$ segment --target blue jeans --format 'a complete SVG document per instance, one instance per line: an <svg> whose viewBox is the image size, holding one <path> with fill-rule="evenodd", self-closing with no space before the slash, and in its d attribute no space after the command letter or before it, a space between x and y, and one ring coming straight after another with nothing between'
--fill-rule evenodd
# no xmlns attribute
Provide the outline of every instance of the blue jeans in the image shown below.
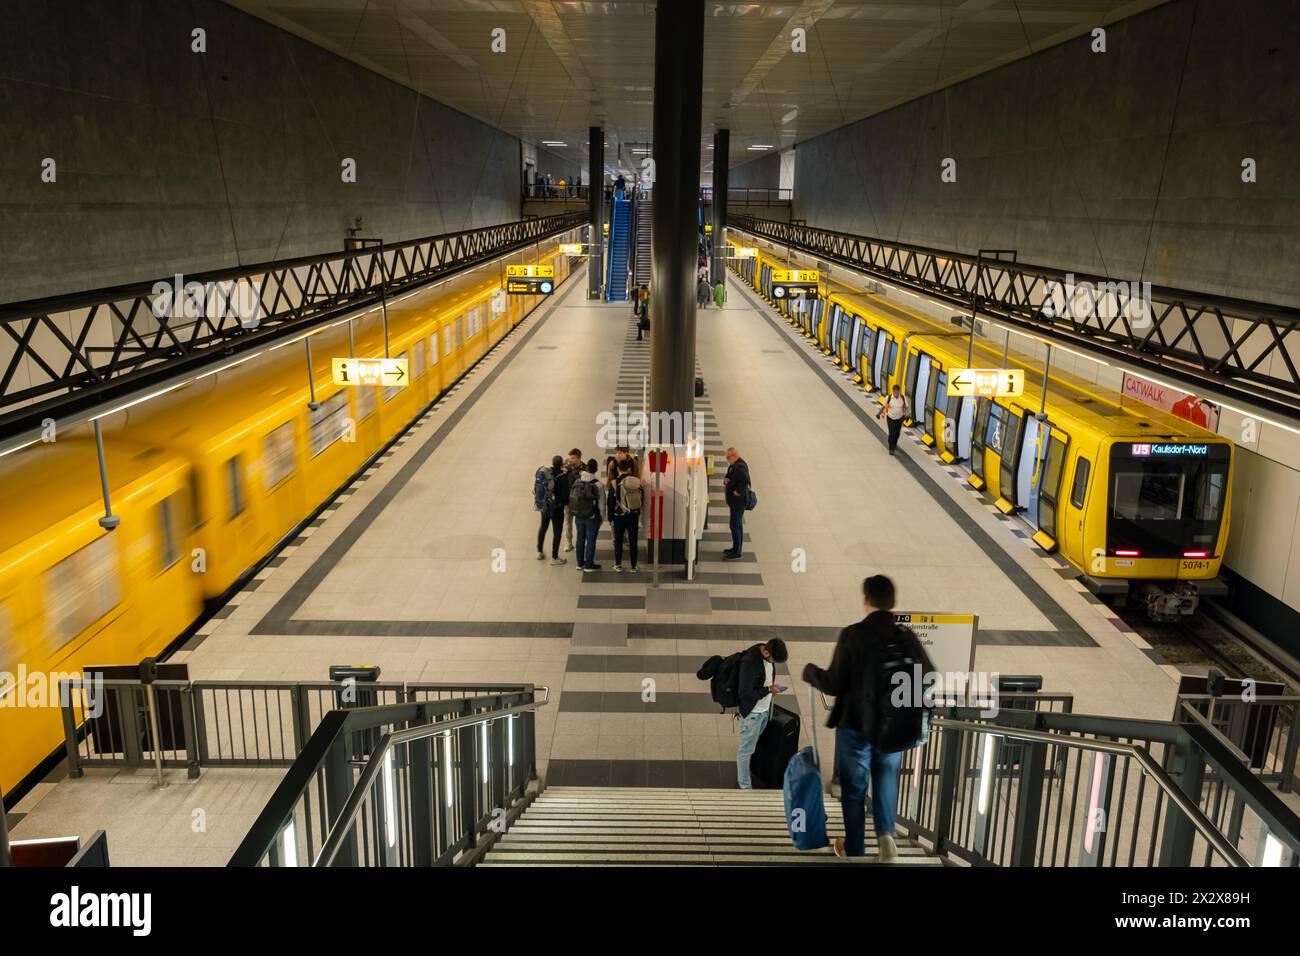
<svg viewBox="0 0 1300 956"><path fill-rule="evenodd" d="M884 754L874 751L869 741L857 732L842 727L836 729L836 766L841 789L842 814L846 833L845 848L847 856L863 856L865 852L865 804L869 779L875 830L878 836L893 835L895 831L899 769L903 753Z"/></svg>
<svg viewBox="0 0 1300 956"><path fill-rule="evenodd" d="M597 537L600 524L599 516L589 518L576 518L577 535L576 552L579 567L586 567L594 565Z"/></svg>
<svg viewBox="0 0 1300 956"><path fill-rule="evenodd" d="M760 712L755 710L740 720L740 739L737 755L738 782L741 789L752 789L750 762L759 740L770 719L770 704L768 709Z"/></svg>
<svg viewBox="0 0 1300 956"><path fill-rule="evenodd" d="M744 527L744 517L745 511L743 506L738 507L733 505L729 505L729 526L732 537L732 544L731 553L738 555L742 554Z"/></svg>

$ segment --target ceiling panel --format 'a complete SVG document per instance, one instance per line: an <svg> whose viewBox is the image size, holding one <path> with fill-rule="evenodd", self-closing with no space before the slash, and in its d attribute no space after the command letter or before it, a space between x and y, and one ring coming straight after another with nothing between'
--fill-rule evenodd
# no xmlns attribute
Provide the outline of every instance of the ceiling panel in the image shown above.
<svg viewBox="0 0 1300 956"><path fill-rule="evenodd" d="M732 164L761 155L746 148L759 143L781 149L1168 1L1164 0L800 0L759 3L707 3L706 16L703 122L706 143L716 125L730 128ZM552 151L584 163L587 126L605 126L609 162L635 163L628 146L651 140L653 109L654 2L556 2L552 0L225 0L230 4L528 141L557 140L570 145ZM796 26L807 30L807 53L792 53L789 35ZM490 50L493 29L506 29L506 53Z"/></svg>

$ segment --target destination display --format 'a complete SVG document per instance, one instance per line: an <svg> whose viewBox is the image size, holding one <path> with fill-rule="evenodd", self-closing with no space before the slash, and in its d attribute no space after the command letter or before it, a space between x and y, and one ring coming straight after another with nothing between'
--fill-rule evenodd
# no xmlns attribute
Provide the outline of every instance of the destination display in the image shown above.
<svg viewBox="0 0 1300 956"><path fill-rule="evenodd" d="M779 270L773 269L771 275L771 298L778 300L816 295L820 276L818 270Z"/></svg>
<svg viewBox="0 0 1300 956"><path fill-rule="evenodd" d="M508 294L523 295L551 295L555 287L553 265L516 264L506 266L506 281L505 290Z"/></svg>

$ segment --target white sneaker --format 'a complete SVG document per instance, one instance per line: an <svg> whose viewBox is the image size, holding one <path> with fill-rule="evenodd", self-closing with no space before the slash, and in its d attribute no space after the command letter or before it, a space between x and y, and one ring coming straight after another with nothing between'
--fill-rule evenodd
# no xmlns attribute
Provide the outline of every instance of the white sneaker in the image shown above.
<svg viewBox="0 0 1300 956"><path fill-rule="evenodd" d="M621 564L617 564L612 568L616 572L622 572L623 568Z"/></svg>
<svg viewBox="0 0 1300 956"><path fill-rule="evenodd" d="M878 862L885 863L893 862L897 857L897 849L895 837L892 835L879 836Z"/></svg>
<svg viewBox="0 0 1300 956"><path fill-rule="evenodd" d="M544 560L544 556L543 552L539 551L537 554L537 560Z"/></svg>
<svg viewBox="0 0 1300 956"><path fill-rule="evenodd" d="M564 549L565 552L571 552L574 550L574 546L571 544L567 544Z"/></svg>
<svg viewBox="0 0 1300 956"><path fill-rule="evenodd" d="M563 558L558 558L558 557L549 562L554 566L558 566L567 564L567 560Z"/></svg>

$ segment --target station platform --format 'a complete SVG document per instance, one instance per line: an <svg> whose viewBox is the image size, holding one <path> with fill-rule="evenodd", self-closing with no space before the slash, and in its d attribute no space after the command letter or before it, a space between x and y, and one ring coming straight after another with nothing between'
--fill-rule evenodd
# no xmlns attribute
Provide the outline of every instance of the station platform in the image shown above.
<svg viewBox="0 0 1300 956"><path fill-rule="evenodd" d="M649 341L638 342L629 307L587 302L581 284L569 283L482 362L171 659L188 663L191 679L320 680L331 664L377 664L386 681L524 681L550 687L551 703L537 714L538 771L549 786L733 787L737 731L693 674L705 658L779 635L791 649L783 672L798 677L808 660L827 665L839 628L861 617L861 580L870 573L887 573L897 584L900 610L978 614L977 671L1043 675L1043 690L1072 693L1075 713L1169 719L1179 674L1010 520L917 442L905 440L890 458L875 404L746 288L729 280L728 307L699 310L698 361L706 386L706 451L718 455L733 444L748 462L761 503L747 516L744 560L722 561L729 540L718 469L698 577L691 583L664 575L656 589L644 559L638 572L614 573L608 523L602 529L596 574L535 559L534 469L574 447L596 458L597 414L621 401L637 407L650 360ZM169 771L169 787L156 791L152 772L88 770L82 779L42 782L16 807L14 837L106 828L118 863L223 864L276 784L280 770L205 770L197 781ZM817 725L824 754L833 743L822 714L808 715L808 697L793 693L781 702ZM194 840L194 809L205 810L204 839Z"/></svg>

